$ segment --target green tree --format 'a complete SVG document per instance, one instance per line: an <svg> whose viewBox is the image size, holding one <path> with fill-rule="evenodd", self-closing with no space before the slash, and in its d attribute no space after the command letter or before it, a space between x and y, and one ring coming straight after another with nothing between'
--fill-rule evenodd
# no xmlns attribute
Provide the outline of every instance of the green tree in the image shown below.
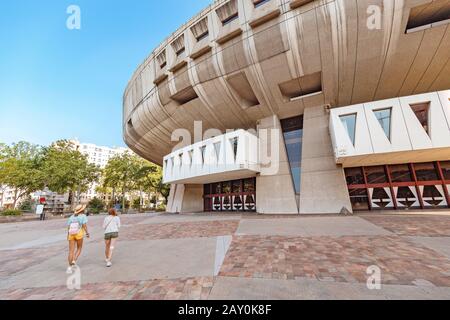
<svg viewBox="0 0 450 320"><path fill-rule="evenodd" d="M170 192L170 185L163 183L162 167L156 165L151 162L152 168L151 172L150 170L147 174L143 179L143 183L145 190L147 190L148 194L155 193L160 194L164 197L166 205Z"/></svg>
<svg viewBox="0 0 450 320"><path fill-rule="evenodd" d="M122 202L122 207L126 212L125 200L126 193L133 190L135 186L134 177L137 170L135 162L134 156L128 153L117 155L109 160L108 163L103 172L103 187L107 188L111 188L115 198L115 191L120 189L122 196L121 198Z"/></svg>
<svg viewBox="0 0 450 320"><path fill-rule="evenodd" d="M128 192L136 191L140 193L140 198L143 199L143 193L149 191L149 189L155 190L151 182L155 180L154 176L158 171L158 166L133 154L125 153L111 158L103 172L103 187L113 189L113 198L116 190L121 190L122 207L126 208L125 203L125 197ZM142 201L139 201L139 207L135 209L141 210Z"/></svg>
<svg viewBox="0 0 450 320"><path fill-rule="evenodd" d="M71 203L79 204L81 193L86 192L92 183L98 181L100 174L100 169L93 164L89 164L85 155L81 154L76 148L74 144L66 140L62 140L54 143L49 147L45 149L45 153L43 161L43 171L45 175L45 185L51 190L58 193L70 192L76 199Z"/></svg>
<svg viewBox="0 0 450 320"><path fill-rule="evenodd" d="M0 145L0 185L7 185L12 188L14 188L14 194L13 209L17 207L18 202L24 195L28 195L41 189L45 186L45 175L42 170L43 156L43 151L42 147L26 142L22 141L10 146L4 144Z"/></svg>
<svg viewBox="0 0 450 320"><path fill-rule="evenodd" d="M103 211L105 207L104 202L96 197L89 202L88 207L88 211L94 214L98 214L102 211Z"/></svg>

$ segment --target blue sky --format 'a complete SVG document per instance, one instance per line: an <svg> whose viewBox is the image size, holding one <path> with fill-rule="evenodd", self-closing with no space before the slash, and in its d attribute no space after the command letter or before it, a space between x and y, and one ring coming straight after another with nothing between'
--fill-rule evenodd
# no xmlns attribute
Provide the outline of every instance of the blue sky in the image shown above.
<svg viewBox="0 0 450 320"><path fill-rule="evenodd" d="M213 1L211 0L15 0L0 0L0 142L11 143L23 140L45 145L59 139L77 138L81 141L110 146L123 146L121 123L122 115L122 96L127 83L135 69L156 46L185 22ZM66 29L67 7L73 4L81 8L81 30Z"/></svg>

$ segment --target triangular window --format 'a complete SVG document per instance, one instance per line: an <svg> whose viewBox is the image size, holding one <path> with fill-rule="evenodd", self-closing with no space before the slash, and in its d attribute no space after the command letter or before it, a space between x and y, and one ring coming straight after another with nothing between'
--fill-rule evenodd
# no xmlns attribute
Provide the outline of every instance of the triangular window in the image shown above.
<svg viewBox="0 0 450 320"><path fill-rule="evenodd" d="M345 128L352 143L355 147L356 124L356 121L357 115L355 112L354 114L344 115L340 116L340 119L344 127Z"/></svg>
<svg viewBox="0 0 450 320"><path fill-rule="evenodd" d="M183 164L183 159L182 161L183 154L182 153L178 155L180 164L180 168Z"/></svg>
<svg viewBox="0 0 450 320"><path fill-rule="evenodd" d="M429 116L430 102L425 103L410 105L411 108L414 113L424 129L429 136Z"/></svg>
<svg viewBox="0 0 450 320"><path fill-rule="evenodd" d="M238 147L238 137L235 137L231 139L230 138L230 142L232 147L234 158L234 160L236 160Z"/></svg>
<svg viewBox="0 0 450 320"><path fill-rule="evenodd" d="M221 143L219 142L217 143L215 143L214 146L215 151L216 155L216 158L219 162L220 151L221 147Z"/></svg>
<svg viewBox="0 0 450 320"><path fill-rule="evenodd" d="M205 158L206 146L202 146L201 149L202 160L202 164L206 163L205 162Z"/></svg>
<svg viewBox="0 0 450 320"><path fill-rule="evenodd" d="M193 160L193 150L189 150L191 151L188 151L189 161L190 166L192 166Z"/></svg>
<svg viewBox="0 0 450 320"><path fill-rule="evenodd" d="M391 138L391 122L392 108L386 108L388 109L374 110L373 112L378 121L386 135L389 141Z"/></svg>

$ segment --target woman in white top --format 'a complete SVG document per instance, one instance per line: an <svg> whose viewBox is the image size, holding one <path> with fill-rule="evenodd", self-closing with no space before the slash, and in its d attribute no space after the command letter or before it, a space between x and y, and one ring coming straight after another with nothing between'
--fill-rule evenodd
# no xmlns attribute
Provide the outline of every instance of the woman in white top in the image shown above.
<svg viewBox="0 0 450 320"><path fill-rule="evenodd" d="M111 208L108 212L109 214L104 220L103 224L105 243L105 248L106 266L111 268L112 264L111 261L112 257L113 249L114 251L115 244L119 236L119 230L121 225L120 220L115 209Z"/></svg>

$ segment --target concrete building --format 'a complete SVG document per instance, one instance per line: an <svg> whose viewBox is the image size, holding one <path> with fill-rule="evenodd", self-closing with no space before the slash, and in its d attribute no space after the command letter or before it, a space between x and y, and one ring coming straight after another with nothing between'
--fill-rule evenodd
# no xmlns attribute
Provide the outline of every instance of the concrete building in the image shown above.
<svg viewBox="0 0 450 320"><path fill-rule="evenodd" d="M450 2L446 0L408 0L402 1L360 0L218 0L209 6L171 35L137 68L124 93L123 110L124 139L130 148L141 156L164 166L164 181L171 184L168 212L227 211L253 211L270 214L315 214L349 212L359 210L448 208L450 199Z"/></svg>
<svg viewBox="0 0 450 320"><path fill-rule="evenodd" d="M86 155L88 162L97 166L104 170L109 160L115 156L123 154L127 152L131 152L131 150L127 148L121 147L113 147L99 146L94 144L88 143L81 143L77 140L72 140L78 151L79 151L84 155ZM99 194L96 190L98 186L98 183L93 183L89 188L89 190L81 195L81 203L87 203L91 200L97 197L106 201L111 201L111 195L105 195Z"/></svg>
<svg viewBox="0 0 450 320"><path fill-rule="evenodd" d="M0 185L0 209L7 208L12 208L14 204L14 196L15 190L5 185Z"/></svg>

